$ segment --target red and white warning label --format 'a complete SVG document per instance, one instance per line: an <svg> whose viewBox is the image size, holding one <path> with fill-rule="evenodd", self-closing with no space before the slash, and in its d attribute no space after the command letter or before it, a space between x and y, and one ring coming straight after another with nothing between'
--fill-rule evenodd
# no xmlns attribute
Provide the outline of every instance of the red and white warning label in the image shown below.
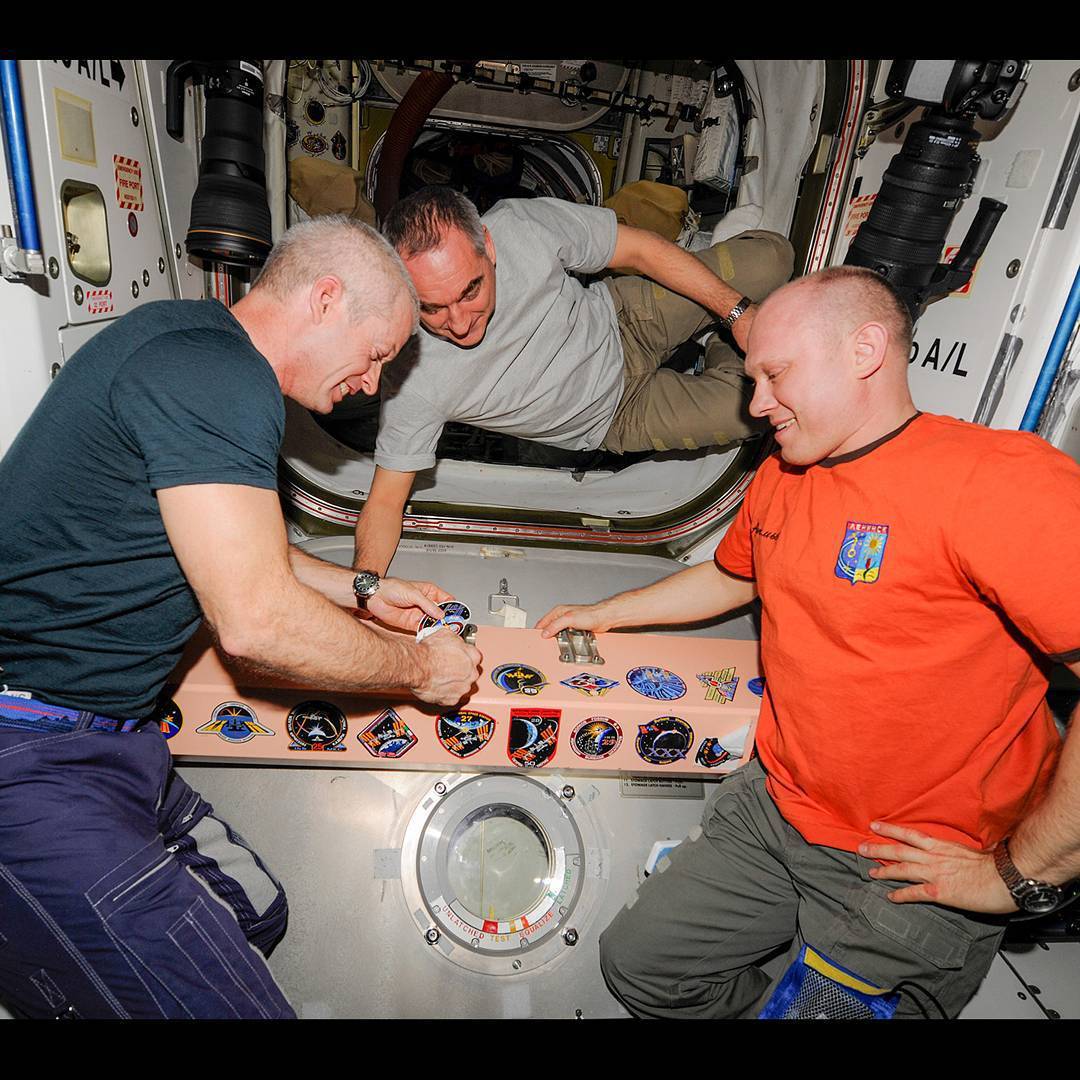
<svg viewBox="0 0 1080 1080"><path fill-rule="evenodd" d="M847 221L845 226L844 237L849 238L854 236L863 222L867 220L877 193L858 196L851 201Z"/></svg>
<svg viewBox="0 0 1080 1080"><path fill-rule="evenodd" d="M114 310L113 295L110 289L94 289L86 292L86 309L88 314L95 315L110 313Z"/></svg>
<svg viewBox="0 0 1080 1080"><path fill-rule="evenodd" d="M953 291L950 295L963 296L970 294L978 268L982 261L979 262L973 270L971 276L966 284L959 289ZM950 245L945 247L942 258L942 262L949 265L955 258L960 248L960 245Z"/></svg>
<svg viewBox="0 0 1080 1080"><path fill-rule="evenodd" d="M118 205L121 209L140 211L144 210L143 191L140 163L136 160L113 155L115 175L116 197Z"/></svg>

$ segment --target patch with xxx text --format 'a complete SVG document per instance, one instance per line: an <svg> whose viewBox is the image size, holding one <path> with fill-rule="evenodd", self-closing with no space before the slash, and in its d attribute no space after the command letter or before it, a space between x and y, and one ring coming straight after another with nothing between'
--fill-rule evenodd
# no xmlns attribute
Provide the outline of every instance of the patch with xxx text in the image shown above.
<svg viewBox="0 0 1080 1080"><path fill-rule="evenodd" d="M851 583L873 583L878 579L889 532L889 526L884 524L871 524L849 521L836 561L835 576Z"/></svg>

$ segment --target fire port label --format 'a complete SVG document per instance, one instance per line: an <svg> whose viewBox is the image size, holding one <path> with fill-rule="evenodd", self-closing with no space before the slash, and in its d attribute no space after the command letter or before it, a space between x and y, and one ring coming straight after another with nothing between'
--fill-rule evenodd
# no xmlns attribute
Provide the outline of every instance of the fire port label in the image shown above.
<svg viewBox="0 0 1080 1080"><path fill-rule="evenodd" d="M846 238L854 237L862 223L867 220L877 193L862 195L856 197L851 201L847 220L844 232Z"/></svg>
<svg viewBox="0 0 1080 1080"><path fill-rule="evenodd" d="M143 188L140 162L114 154L113 159L114 165L116 197L119 208L129 210L140 211L144 210Z"/></svg>
<svg viewBox="0 0 1080 1080"><path fill-rule="evenodd" d="M113 295L110 289L93 289L86 292L86 310L89 315L107 314L114 311Z"/></svg>

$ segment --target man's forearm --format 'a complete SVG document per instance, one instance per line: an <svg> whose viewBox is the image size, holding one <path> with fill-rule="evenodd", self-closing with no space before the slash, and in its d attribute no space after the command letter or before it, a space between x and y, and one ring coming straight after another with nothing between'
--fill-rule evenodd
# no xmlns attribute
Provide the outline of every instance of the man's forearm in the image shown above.
<svg viewBox="0 0 1080 1080"><path fill-rule="evenodd" d="M419 646L407 637L381 631L358 620L309 587L289 579L270 584L242 639L221 639L226 651L282 678L325 689L353 692L381 689L411 690L427 681L426 659ZM330 567L351 579L351 571Z"/></svg>
<svg viewBox="0 0 1080 1080"><path fill-rule="evenodd" d="M1009 851L1015 865L1025 876L1057 884L1080 877L1080 736L1076 733L1080 724L1080 703L1071 716L1067 737L1056 772L1044 801L1020 823L1009 843Z"/></svg>
<svg viewBox="0 0 1080 1080"><path fill-rule="evenodd" d="M710 561L681 571L647 587L620 594L603 602L613 628L649 625L674 625L699 621L720 615L751 602L756 595L755 583L734 578L722 572Z"/></svg>
<svg viewBox="0 0 1080 1080"><path fill-rule="evenodd" d="M373 501L369 499L360 513L356 528L353 566L357 569L367 569L384 576L395 554L402 532L402 508Z"/></svg>
<svg viewBox="0 0 1080 1080"><path fill-rule="evenodd" d="M635 230L632 236L633 242L629 249L633 260L629 268L636 270L663 286L692 300L721 317L727 316L742 296L710 270L702 261L680 247L644 230Z"/></svg>
<svg viewBox="0 0 1080 1080"><path fill-rule="evenodd" d="M304 585L316 591L337 605L348 608L355 606L355 595L352 585L356 572L346 567L342 567L313 556L290 544L288 552L291 568L297 579Z"/></svg>

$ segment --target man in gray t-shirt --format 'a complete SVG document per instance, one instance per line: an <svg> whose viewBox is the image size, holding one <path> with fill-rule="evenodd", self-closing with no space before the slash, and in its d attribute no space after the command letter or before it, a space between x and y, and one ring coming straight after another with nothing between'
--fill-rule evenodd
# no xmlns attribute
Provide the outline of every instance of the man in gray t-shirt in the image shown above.
<svg viewBox="0 0 1080 1080"><path fill-rule="evenodd" d="M719 319L726 321L737 344L744 345L757 303L791 276L793 255L789 242L774 233L750 232L693 255L650 232L618 223L612 210L551 199L503 200L481 220L469 200L448 188L431 187L395 205L383 230L403 259L419 294L422 331L412 364L403 356L384 384L372 490L357 525L356 566L385 572L400 538L402 512L416 472L435 465L435 448L445 423L450 420L571 450L667 450L735 443L760 430L744 408L748 397L737 354L717 339L709 347L702 377L659 368L679 344ZM621 276L586 287L573 274L593 274L611 267L645 276Z"/></svg>

